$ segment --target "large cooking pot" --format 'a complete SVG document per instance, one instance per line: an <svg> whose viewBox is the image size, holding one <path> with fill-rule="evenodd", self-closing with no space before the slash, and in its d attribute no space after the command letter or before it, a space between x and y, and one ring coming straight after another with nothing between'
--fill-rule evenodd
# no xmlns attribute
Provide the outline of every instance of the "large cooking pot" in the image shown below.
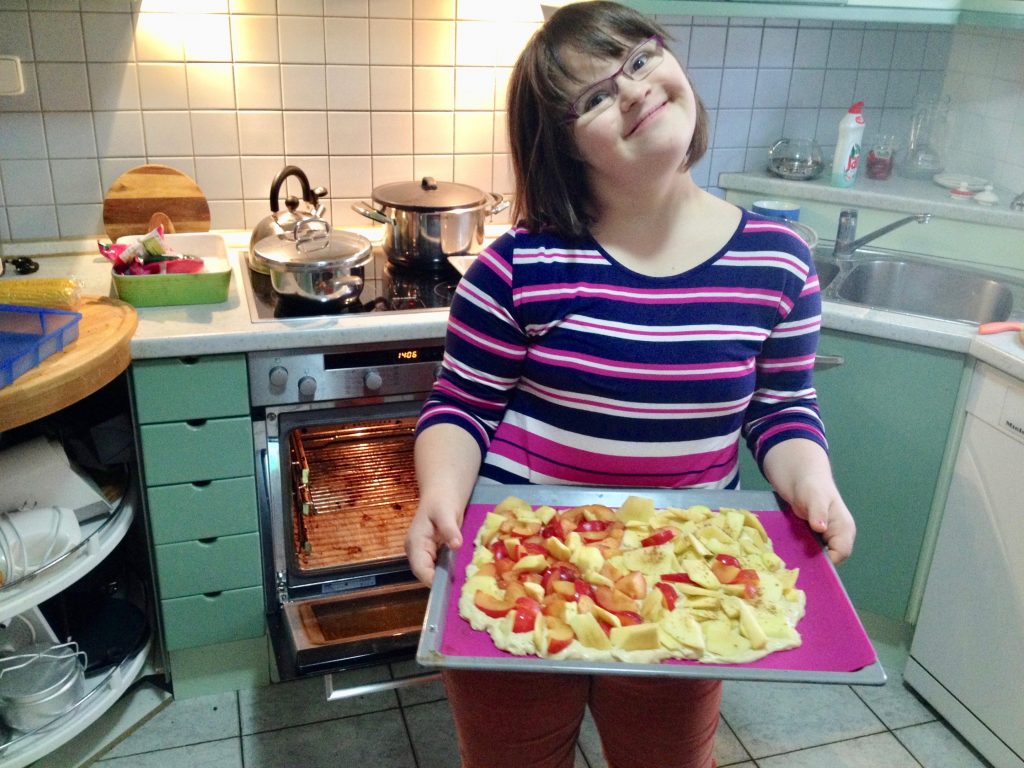
<svg viewBox="0 0 1024 768"><path fill-rule="evenodd" d="M322 219L311 217L298 222L292 231L273 235L257 242L252 251L255 264L268 271L273 291L280 297L290 297L324 302L355 301L362 289L364 278L364 266L372 257L370 240L358 234L331 229L329 224Z"/></svg>
<svg viewBox="0 0 1024 768"><path fill-rule="evenodd" d="M501 195L487 193L468 185L437 181L430 176L416 182L399 182L376 187L372 193L373 205L363 202L353 203L352 209L370 219L385 225L383 248L390 262L401 266L436 268L447 267L446 257L478 253L483 247L485 218L506 209L509 204Z"/></svg>

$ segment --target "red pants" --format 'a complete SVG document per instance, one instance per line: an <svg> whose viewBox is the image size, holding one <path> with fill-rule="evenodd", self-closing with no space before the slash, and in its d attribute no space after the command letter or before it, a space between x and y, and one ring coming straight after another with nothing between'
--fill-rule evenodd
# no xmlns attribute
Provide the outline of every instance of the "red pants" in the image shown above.
<svg viewBox="0 0 1024 768"><path fill-rule="evenodd" d="M588 704L598 728L609 768L708 768L713 765L712 756L721 696L720 680L655 679L636 677L445 670L443 677L457 727L463 768L572 768L580 726Z"/></svg>

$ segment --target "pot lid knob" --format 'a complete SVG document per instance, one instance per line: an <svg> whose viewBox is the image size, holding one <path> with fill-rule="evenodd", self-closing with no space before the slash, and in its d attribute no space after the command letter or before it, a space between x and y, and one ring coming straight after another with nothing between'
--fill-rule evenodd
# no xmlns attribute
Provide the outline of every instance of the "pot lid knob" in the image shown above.
<svg viewBox="0 0 1024 768"><path fill-rule="evenodd" d="M439 187L434 177L428 176L424 176L421 182L421 188L426 191L429 190L435 190Z"/></svg>

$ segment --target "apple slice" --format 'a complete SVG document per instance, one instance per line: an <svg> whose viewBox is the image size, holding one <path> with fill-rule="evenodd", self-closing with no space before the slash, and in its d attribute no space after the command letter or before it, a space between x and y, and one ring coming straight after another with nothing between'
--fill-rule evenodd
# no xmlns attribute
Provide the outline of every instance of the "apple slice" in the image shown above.
<svg viewBox="0 0 1024 768"><path fill-rule="evenodd" d="M634 599L642 599L646 596L648 589L645 577L640 571L631 571L614 582L614 587Z"/></svg>
<svg viewBox="0 0 1024 768"><path fill-rule="evenodd" d="M511 610L515 607L514 602L506 598L504 600L495 597L481 590L477 590L474 596L474 605L480 610L487 615L494 618L502 618Z"/></svg>
<svg viewBox="0 0 1024 768"><path fill-rule="evenodd" d="M547 654L553 655L558 653L570 645L575 638L575 635L571 627L560 618L549 615L545 615L544 620L547 630Z"/></svg>
<svg viewBox="0 0 1024 768"><path fill-rule="evenodd" d="M599 586L594 589L596 603L607 610L616 613L631 611L635 612L637 608L636 601L621 591L614 588L610 588L605 586Z"/></svg>

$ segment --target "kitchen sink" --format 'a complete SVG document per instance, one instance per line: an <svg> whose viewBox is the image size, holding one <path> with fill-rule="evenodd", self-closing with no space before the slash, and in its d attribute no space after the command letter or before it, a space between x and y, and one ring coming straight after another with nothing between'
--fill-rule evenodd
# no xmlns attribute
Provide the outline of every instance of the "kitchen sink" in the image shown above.
<svg viewBox="0 0 1024 768"><path fill-rule="evenodd" d="M816 249L815 262L824 298L876 308L937 318L978 324L1006 320L1014 309L1014 294L1009 280L979 272L919 261L904 254L879 255L880 248L869 254L859 254L847 264L841 266L829 258L832 246L824 245Z"/></svg>

